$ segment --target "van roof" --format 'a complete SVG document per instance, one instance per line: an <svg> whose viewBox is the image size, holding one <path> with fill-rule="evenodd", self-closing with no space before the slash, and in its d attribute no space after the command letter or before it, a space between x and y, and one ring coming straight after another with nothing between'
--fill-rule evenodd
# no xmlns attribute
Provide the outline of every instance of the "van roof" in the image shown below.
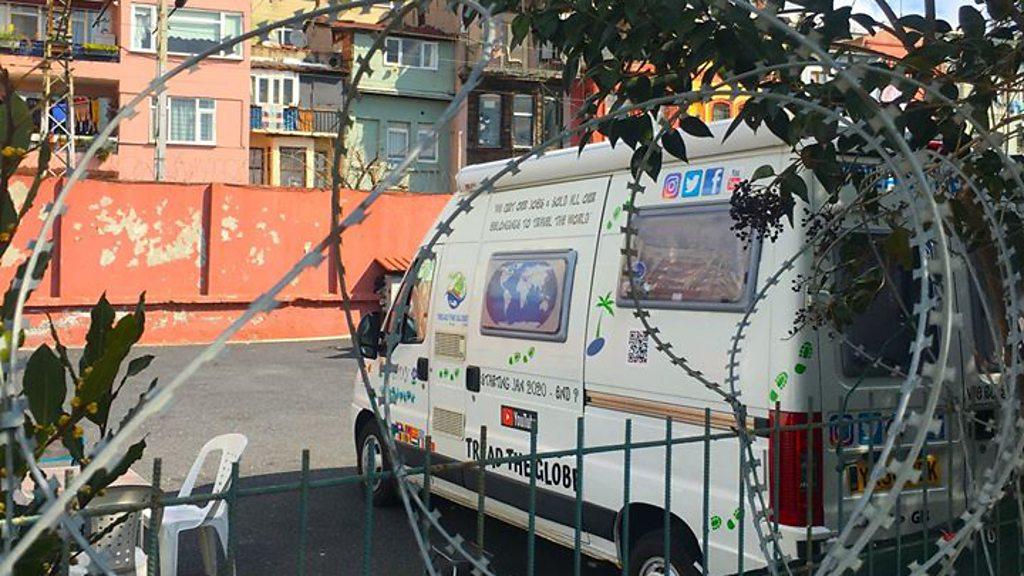
<svg viewBox="0 0 1024 576"><path fill-rule="evenodd" d="M579 155L577 146L547 152L539 158L531 158L520 165L518 173L508 173L499 180L497 188L510 188L542 183L581 179L586 177L623 171L628 169L633 151L625 143L612 148L608 141L587 145ZM787 146L765 127L756 132L743 123L737 127L727 140L723 140L732 119L708 123L713 138L698 138L684 135L689 162L693 163L702 158L746 151ZM507 159L464 167L457 176L457 193L468 193L477 187L480 182L506 168L511 160Z"/></svg>

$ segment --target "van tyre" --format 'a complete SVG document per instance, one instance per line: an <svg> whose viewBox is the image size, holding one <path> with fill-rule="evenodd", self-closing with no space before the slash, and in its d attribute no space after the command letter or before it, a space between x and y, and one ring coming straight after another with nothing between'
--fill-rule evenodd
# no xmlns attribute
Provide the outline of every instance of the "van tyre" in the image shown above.
<svg viewBox="0 0 1024 576"><path fill-rule="evenodd" d="M393 476L381 477L382 472L392 470L391 460L385 442L382 437L375 419L370 419L361 427L357 445L358 451L357 466L360 474L366 474L369 469L375 470L375 477L371 488L373 505L380 507L394 505L398 500L396 480Z"/></svg>
<svg viewBox="0 0 1024 576"><path fill-rule="evenodd" d="M641 536L634 546L629 559L630 576L699 576L701 572L689 553L678 539L673 539L670 550L671 566L671 571L665 571L664 546L664 532L656 529Z"/></svg>

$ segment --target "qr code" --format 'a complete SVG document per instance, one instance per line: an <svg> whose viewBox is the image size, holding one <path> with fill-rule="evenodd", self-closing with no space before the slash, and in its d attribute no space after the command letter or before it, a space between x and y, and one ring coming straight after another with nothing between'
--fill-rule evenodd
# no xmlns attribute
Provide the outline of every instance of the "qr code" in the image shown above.
<svg viewBox="0 0 1024 576"><path fill-rule="evenodd" d="M648 336L645 332L638 330L630 330L629 335L627 357L627 364L646 364L648 359Z"/></svg>

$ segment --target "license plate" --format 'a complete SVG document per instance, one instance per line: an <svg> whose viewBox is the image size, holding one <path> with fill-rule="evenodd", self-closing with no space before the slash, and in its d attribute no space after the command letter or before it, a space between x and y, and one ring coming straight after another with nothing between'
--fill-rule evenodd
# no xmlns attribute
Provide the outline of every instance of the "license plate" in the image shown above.
<svg viewBox="0 0 1024 576"><path fill-rule="evenodd" d="M904 488L911 489L927 486L931 488L940 486L942 482L939 459L932 455L922 458L918 458L915 463L914 468L922 471L920 482L908 482ZM867 486L871 471L871 467L866 457L847 466L847 478L850 495L862 494ZM878 481L875 491L881 493L890 490L895 479L894 475L890 473L884 476Z"/></svg>

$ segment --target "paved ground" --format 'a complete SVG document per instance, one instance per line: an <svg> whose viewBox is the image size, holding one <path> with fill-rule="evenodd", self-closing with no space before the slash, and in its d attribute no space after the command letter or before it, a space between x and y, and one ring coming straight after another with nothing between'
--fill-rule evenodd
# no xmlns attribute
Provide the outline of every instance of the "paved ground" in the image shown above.
<svg viewBox="0 0 1024 576"><path fill-rule="evenodd" d="M224 432L241 432L250 438L241 466L243 488L298 481L302 448L309 448L314 479L354 474L354 449L348 412L355 366L346 342L321 342L233 345L186 384L171 407L148 424L146 457L133 468L149 480L154 457L163 458L163 486L173 490L179 487L203 442ZM358 484L313 490L310 494L306 553L308 574L357 574L363 558L366 511ZM239 571L241 575L295 574L300 539L299 494L291 492L247 498L238 505ZM373 521L372 574L418 575L422 568L403 509L376 510ZM498 574L525 574L526 534L494 520L487 524L487 541L501 543L494 560ZM162 347L137 351L156 355L156 359L132 391L124 393L113 413L122 413L152 377L170 378L199 352L199 347ZM571 570L571 553L538 539L538 574L565 574ZM447 526L468 538L475 533L475 514L441 500L438 505ZM194 536L183 537L180 576L203 573ZM608 566L589 566L586 574L612 574ZM210 463L204 478L211 481Z"/></svg>

